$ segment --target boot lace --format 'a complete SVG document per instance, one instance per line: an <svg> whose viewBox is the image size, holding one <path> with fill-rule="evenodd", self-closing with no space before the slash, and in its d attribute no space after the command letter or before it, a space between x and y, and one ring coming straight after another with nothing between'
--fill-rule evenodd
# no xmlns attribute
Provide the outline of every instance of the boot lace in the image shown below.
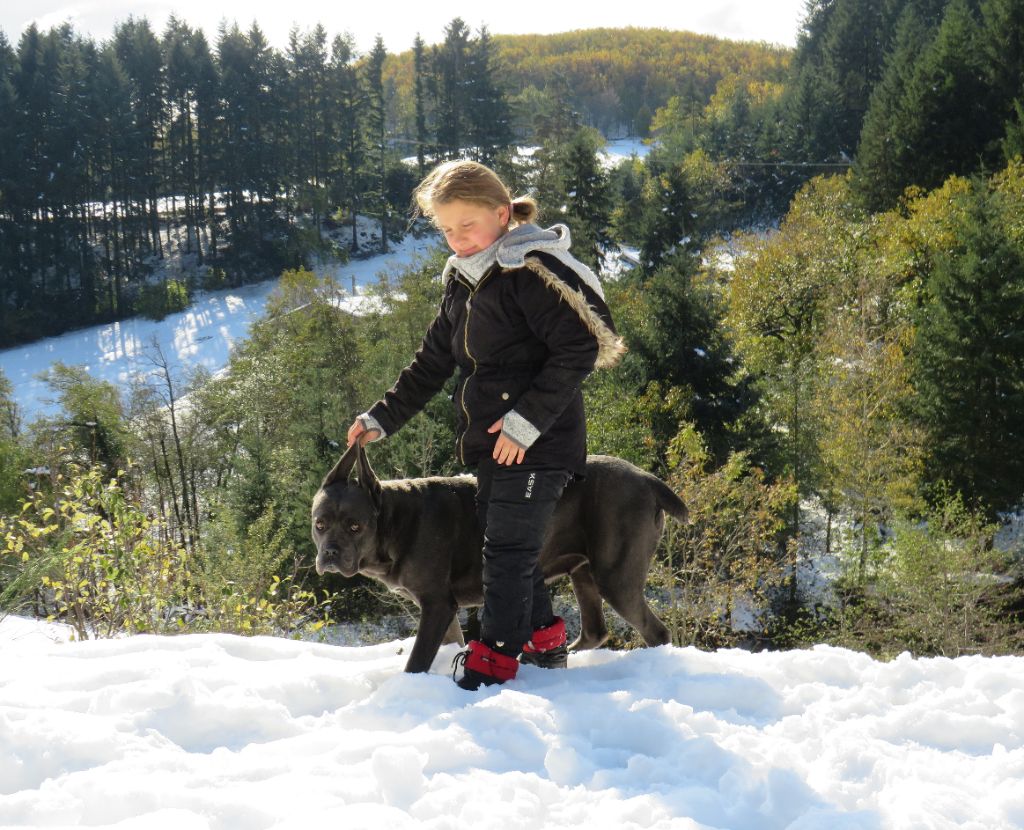
<svg viewBox="0 0 1024 830"><path fill-rule="evenodd" d="M452 661L452 677L453 681L460 666L465 670L465 665L470 653L470 649L468 648L457 653Z"/></svg>

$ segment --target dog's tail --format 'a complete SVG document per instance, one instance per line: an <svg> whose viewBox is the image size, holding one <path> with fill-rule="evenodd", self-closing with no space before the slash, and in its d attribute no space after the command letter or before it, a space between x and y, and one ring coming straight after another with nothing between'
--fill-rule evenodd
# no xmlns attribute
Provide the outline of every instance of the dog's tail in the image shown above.
<svg viewBox="0 0 1024 830"><path fill-rule="evenodd" d="M655 495L659 507L682 523L686 523L688 519L688 510L685 504L671 488L656 476L648 474L648 480Z"/></svg>

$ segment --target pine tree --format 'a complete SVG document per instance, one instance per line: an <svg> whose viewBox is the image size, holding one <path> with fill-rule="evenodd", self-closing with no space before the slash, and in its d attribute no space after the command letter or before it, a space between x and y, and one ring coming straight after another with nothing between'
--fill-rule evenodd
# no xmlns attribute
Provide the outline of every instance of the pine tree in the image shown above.
<svg viewBox="0 0 1024 830"><path fill-rule="evenodd" d="M333 40L330 67L332 97L337 109L336 153L339 160L340 187L336 200L347 207L351 225L350 250L354 253L359 251L357 217L361 204L361 195L365 189L363 180L365 159L367 150L365 145L366 131L363 126L366 118L367 97L364 87L360 82L355 65L355 54L351 38L338 36Z"/></svg>
<svg viewBox="0 0 1024 830"><path fill-rule="evenodd" d="M146 19L137 20L130 17L115 28L113 43L119 60L132 86L132 109L135 134L139 143L131 177L134 182L133 197L143 207L148 235L148 247L160 256L164 255L159 236L158 192L161 162L161 143L166 113L163 83L163 57L159 42Z"/></svg>
<svg viewBox="0 0 1024 830"><path fill-rule="evenodd" d="M632 350L643 362L646 381L657 381L683 390L683 400L687 401L686 418L693 421L720 464L736 447L736 436L730 430L754 401L745 384L734 382L735 368L731 345L725 337L722 322L723 308L712 292L697 281L698 259L690 253L680 252L664 259L661 265L643 279L640 308L634 317L624 317L623 325ZM667 442L678 430L678 421L664 424L659 440Z"/></svg>
<svg viewBox="0 0 1024 830"><path fill-rule="evenodd" d="M935 38L918 63L908 88L904 114L909 128L905 134L914 151L910 182L929 189L938 186L952 173L969 173L976 170L986 148L1002 131L1002 125L993 119L989 110L991 99L985 78L979 39L979 25L969 0L951 0Z"/></svg>
<svg viewBox="0 0 1024 830"><path fill-rule="evenodd" d="M208 249L211 260L217 261L218 235L218 224L216 214L216 194L220 188L218 152L222 109L221 102L219 73L207 40L202 31L196 31L193 41L193 56L195 79L197 178L197 192L203 197L197 207L198 217L206 219L209 238ZM200 254L202 262L202 250L200 246Z"/></svg>
<svg viewBox="0 0 1024 830"><path fill-rule="evenodd" d="M994 98L1003 108L1003 112L1008 116L1012 101L1024 95L1024 3L1019 0L982 0L980 10L982 25L981 43L984 55L986 72L994 94Z"/></svg>
<svg viewBox="0 0 1024 830"><path fill-rule="evenodd" d="M465 131L468 103L466 92L468 85L466 71L470 32L461 18L454 18L445 29L445 38L442 44L434 47L432 61L437 99L436 108L436 140L439 153L448 158L457 158L461 154Z"/></svg>
<svg viewBox="0 0 1024 830"><path fill-rule="evenodd" d="M91 142L95 124L89 104L89 90L96 46L74 35L68 23L60 28L62 46L59 62L62 92L55 115L60 127L52 161L54 166L52 182L58 204L55 209L55 227L61 235L59 272L63 275L64 282L59 299L60 316L77 323L91 321L97 298L98 265L90 236L90 207L100 195L93 190L85 149Z"/></svg>
<svg viewBox="0 0 1024 830"><path fill-rule="evenodd" d="M971 503L1000 511L1018 504L1024 489L1024 456L1018 450L1024 443L1024 258L1002 231L996 200L979 181L962 199L966 200L955 250L938 260L926 283L924 300L917 318L917 335L913 350L913 382L917 393L916 414L928 436L926 476L935 485L945 480Z"/></svg>
<svg viewBox="0 0 1024 830"><path fill-rule="evenodd" d="M992 99L985 79L978 35L979 25L967 0L951 0L932 42L918 55L914 55L914 43L920 39L920 24L904 24L899 49L886 73L883 91L873 99L858 161L867 202L874 208L888 207L907 185L935 188L951 174L973 172L1003 133L1003 124L986 112ZM872 120L878 108L877 121Z"/></svg>
<svg viewBox="0 0 1024 830"><path fill-rule="evenodd" d="M608 178L601 166L597 154L603 148L604 140L597 131L590 128L580 128L559 154L562 158L561 168L567 208L564 218L571 230L574 250L579 258L593 269L598 270L602 262L604 252L611 243L609 229L612 206Z"/></svg>
<svg viewBox="0 0 1024 830"><path fill-rule="evenodd" d="M495 63L495 47L486 26L482 26L477 38L469 44L466 70L467 102L466 117L468 138L473 147L474 158L485 164L493 165L497 152L511 143L512 137L509 106L497 81L498 72Z"/></svg>
<svg viewBox="0 0 1024 830"><path fill-rule="evenodd" d="M648 157L650 175L644 189L642 218L640 225L640 255L641 267L650 273L657 269L665 258L687 247L692 223L693 201L691 190L681 165L662 162L655 158Z"/></svg>
<svg viewBox="0 0 1024 830"><path fill-rule="evenodd" d="M913 9L908 8L899 21L893 50L888 56L882 78L873 91L856 155L854 188L869 208L878 210L893 205L906 185L913 146L900 139L898 122L903 116L906 96L918 58L933 36L933 32Z"/></svg>
<svg viewBox="0 0 1024 830"><path fill-rule="evenodd" d="M428 137L427 128L426 94L427 88L427 62L424 42L417 32L413 47L414 59L414 97L415 119L415 136L418 178L422 179L426 174L426 158Z"/></svg>
<svg viewBox="0 0 1024 830"><path fill-rule="evenodd" d="M128 220L135 213L130 178L132 168L125 161L135 157L139 145L133 124L130 82L111 44L106 44L96 57L90 92L96 127L90 160L97 192L103 194L101 215L98 221L98 240L102 247L103 270L107 278L105 306L111 315L125 312L124 289L133 269L133 254L135 247L134 223Z"/></svg>
<svg viewBox="0 0 1024 830"><path fill-rule="evenodd" d="M200 73L206 69L205 62L210 57L204 41L198 44L197 33L173 16L168 21L163 38L166 86L169 109L169 118L166 138L168 147L166 177L171 197L171 210L168 216L168 229L175 221L178 193L183 194L186 238L186 252L196 251L199 264L204 260L199 230L202 207L202 195L199 189L199 149L197 144Z"/></svg>
<svg viewBox="0 0 1024 830"><path fill-rule="evenodd" d="M11 200L11 190L16 180L17 170L14 160L17 156L17 103L12 82L16 58L15 54L4 34L0 30L0 147L6 148L6 152L0 154L0 328L5 334L0 337L0 345L13 330L13 321L10 312L14 304L15 290L15 275L18 269L18 246L15 239L14 205Z"/></svg>
<svg viewBox="0 0 1024 830"><path fill-rule="evenodd" d="M882 74L885 43L883 11L883 0L836 0L823 41L823 78L818 79L838 94L829 100L832 125L837 137L837 145L831 149L831 155L842 151L849 155L853 153L857 145L872 89Z"/></svg>
<svg viewBox="0 0 1024 830"><path fill-rule="evenodd" d="M287 68L283 59L272 49L258 26L253 25L245 35L235 26L221 30L217 46L221 83L220 87L224 103L218 158L224 189L230 232L236 253L234 265L241 268L240 258L259 250L265 235L264 223L274 215L274 205L286 179L284 149L287 145L281 121L275 114L286 110L287 84Z"/></svg>
<svg viewBox="0 0 1024 830"><path fill-rule="evenodd" d="M327 159L329 109L326 105L327 97L327 33L320 24L303 36L294 28L290 34L288 52L290 123L290 154L292 165L290 177L299 195L298 209L311 212L318 237L322 239L322 218L328 207L325 181L329 165Z"/></svg>
<svg viewBox="0 0 1024 830"><path fill-rule="evenodd" d="M981 4L982 31L980 39L984 50L985 71L992 96L992 112L990 117L1001 118L1006 125L1001 138L1012 136L1015 124L1018 132L1021 124L1020 107L1024 99L1024 3L1019 0L984 0ZM994 148L988 148L987 156L995 155Z"/></svg>
<svg viewBox="0 0 1024 830"><path fill-rule="evenodd" d="M373 183L375 207L379 215L381 238L381 252L386 253L388 249L388 216L391 208L387 198L387 159L386 118L387 106L383 78L383 68L387 53L382 39L378 34L373 48L368 56L365 66L367 94L367 146L371 149L370 178Z"/></svg>

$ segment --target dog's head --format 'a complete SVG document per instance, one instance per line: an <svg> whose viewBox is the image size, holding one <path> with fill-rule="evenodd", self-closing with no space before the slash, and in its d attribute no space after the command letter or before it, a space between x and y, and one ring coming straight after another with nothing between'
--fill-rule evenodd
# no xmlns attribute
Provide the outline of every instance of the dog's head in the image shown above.
<svg viewBox="0 0 1024 830"><path fill-rule="evenodd" d="M317 548L316 573L335 572L350 578L365 567L379 562L377 547L377 521L381 503L381 485L369 464L364 448L357 441L344 454L332 470L327 474L314 498L311 512L313 541ZM349 480L358 459L357 481L353 482Z"/></svg>

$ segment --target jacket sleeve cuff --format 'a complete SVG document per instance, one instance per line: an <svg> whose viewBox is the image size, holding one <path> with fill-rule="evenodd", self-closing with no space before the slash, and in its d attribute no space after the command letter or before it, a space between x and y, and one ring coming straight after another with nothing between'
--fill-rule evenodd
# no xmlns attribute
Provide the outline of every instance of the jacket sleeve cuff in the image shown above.
<svg viewBox="0 0 1024 830"><path fill-rule="evenodd" d="M529 421L514 410L510 410L504 417L501 433L523 447L528 449L540 435L540 431Z"/></svg>
<svg viewBox="0 0 1024 830"><path fill-rule="evenodd" d="M377 438L371 439L374 441L384 438L387 434L387 432L376 418L367 411L357 416L357 417L367 431L372 430L377 430L381 433Z"/></svg>

